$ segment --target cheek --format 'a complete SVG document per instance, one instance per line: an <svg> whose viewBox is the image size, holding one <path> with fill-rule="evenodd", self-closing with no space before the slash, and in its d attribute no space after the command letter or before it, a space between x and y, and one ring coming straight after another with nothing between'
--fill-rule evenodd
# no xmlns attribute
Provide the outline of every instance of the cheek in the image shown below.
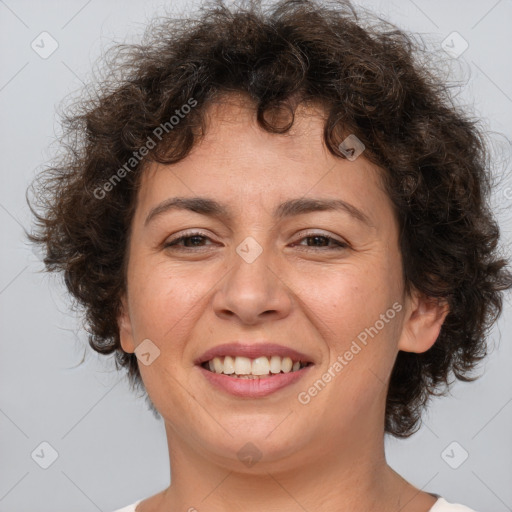
<svg viewBox="0 0 512 512"><path fill-rule="evenodd" d="M334 346L342 349L347 339L347 335L354 337L366 328L371 326L380 319L380 315L386 313L401 296L397 277L387 263L381 266L371 265L364 267L353 265L346 265L328 272L316 273L314 280L303 275L297 278L302 297L311 311L313 318L325 326L320 330L326 333L326 337L333 341Z"/></svg>
<svg viewBox="0 0 512 512"><path fill-rule="evenodd" d="M132 322L136 336L158 340L162 343L167 339L179 339L175 331L181 330L189 322L188 318L193 319L195 307L199 304L208 287L208 280L202 278L195 273L171 265L167 262L155 262L149 258L140 258L140 260L133 259L132 270L129 274L129 291Z"/></svg>
<svg viewBox="0 0 512 512"><path fill-rule="evenodd" d="M332 274L321 286L312 287L308 296L312 321L323 337L328 351L328 358L322 365L322 379L326 384L311 406L324 411L326 424L350 425L359 417L364 416L366 411L373 410L374 405L385 400L386 385L396 356L396 346L400 324L402 306L400 300L399 288L394 281L396 276L384 265L377 271L377 266L365 271L355 265ZM325 404L337 404L339 407L329 407Z"/></svg>
<svg viewBox="0 0 512 512"><path fill-rule="evenodd" d="M162 412L167 407L177 407L180 402L180 393L167 393L171 389L177 390L181 389L176 379L177 373L183 365L184 348L195 323L194 308L203 293L200 280L187 278L169 266L152 262L150 258L133 259L133 267L129 270L128 283L129 281L130 312L135 346L147 338L158 347L158 357L149 365L138 363L140 373L146 389L156 407Z"/></svg>
<svg viewBox="0 0 512 512"><path fill-rule="evenodd" d="M189 310L193 314L194 305L198 304L208 288L210 278L206 275L202 275L190 266L182 265L174 265L163 258L156 258L143 254L133 259L128 279L133 308L132 313L146 325L151 324L155 330L160 324L163 328L167 328L186 315Z"/></svg>
<svg viewBox="0 0 512 512"><path fill-rule="evenodd" d="M326 342L329 356L323 371L329 370L336 375L336 380L340 386L333 386L341 390L352 388L355 396L360 396L367 387L370 395L387 380L396 356L396 346L401 325L402 296L401 269L397 252L387 252L366 260L365 264L349 264L325 272L315 279L313 285L306 286L308 279L303 277L302 289L307 291L307 304L311 312L311 320ZM336 360L339 364L333 369Z"/></svg>

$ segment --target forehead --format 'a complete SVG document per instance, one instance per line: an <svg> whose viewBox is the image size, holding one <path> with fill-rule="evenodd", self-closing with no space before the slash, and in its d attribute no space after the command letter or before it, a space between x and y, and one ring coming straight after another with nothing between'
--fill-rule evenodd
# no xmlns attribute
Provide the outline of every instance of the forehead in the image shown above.
<svg viewBox="0 0 512 512"><path fill-rule="evenodd" d="M294 109L293 113L290 108L270 109L265 112L265 119L274 126L285 126L293 122L290 128L284 133L273 133L264 129L258 124L256 105L246 95L239 93L232 93L223 95L205 109L205 135L195 147L195 151L209 151L217 153L217 157L222 157L221 152L216 152L213 146L223 141L231 153L239 153L243 156L244 151L263 149L275 151L279 151L280 155L292 161L300 161L304 156L327 152L323 142L323 129L327 114L324 108L318 103L311 102L295 104L295 99L291 98L290 103ZM237 142L243 139L245 148L241 148ZM251 143L247 144L249 138Z"/></svg>
<svg viewBox="0 0 512 512"><path fill-rule="evenodd" d="M325 145L323 135L326 113L319 104L298 105L294 114L294 121L289 131L283 134L277 134L266 131L257 122L255 105L242 95L229 94L209 106L205 112L205 131L185 159L171 165L151 164L145 169L139 193L141 202L147 204L159 202L172 195L189 196L216 196L233 205L236 210L248 208L256 203L272 210L277 201L281 202L291 197L320 196L327 198L345 197L357 202L365 198L370 199L367 209L375 209L379 202L388 200L381 182L381 170L361 156L352 162L332 155ZM291 114L287 111L279 112L272 118L279 124L287 124Z"/></svg>

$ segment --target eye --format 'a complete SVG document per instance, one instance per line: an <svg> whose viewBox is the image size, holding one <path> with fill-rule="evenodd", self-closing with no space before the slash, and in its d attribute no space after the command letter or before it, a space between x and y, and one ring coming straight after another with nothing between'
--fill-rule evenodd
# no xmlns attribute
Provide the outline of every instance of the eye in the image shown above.
<svg viewBox="0 0 512 512"><path fill-rule="evenodd" d="M348 244L328 235L320 233L311 233L306 236L300 239L300 241L308 240L313 242L305 244L309 247L314 246L314 248L326 247L329 250L338 250L350 247ZM335 245L329 247L330 242ZM317 245L318 242L321 245Z"/></svg>
<svg viewBox="0 0 512 512"><path fill-rule="evenodd" d="M198 232L190 232L192 233L187 233L175 239L165 243L164 246L165 248L172 247L176 247L186 249L197 247L203 247L205 246L200 242L211 239L202 233Z"/></svg>
<svg viewBox="0 0 512 512"><path fill-rule="evenodd" d="M348 244L322 233L312 233L298 240L301 242L305 240L309 242L305 245L308 247L319 248L325 247L329 250L339 250L350 247ZM206 246L203 242L211 239L202 233L200 232L191 232L183 235L164 244L164 248L172 247L184 249L192 249ZM291 244L293 245L304 246L301 244ZM310 240L313 243L309 243ZM329 244L334 244L330 246Z"/></svg>

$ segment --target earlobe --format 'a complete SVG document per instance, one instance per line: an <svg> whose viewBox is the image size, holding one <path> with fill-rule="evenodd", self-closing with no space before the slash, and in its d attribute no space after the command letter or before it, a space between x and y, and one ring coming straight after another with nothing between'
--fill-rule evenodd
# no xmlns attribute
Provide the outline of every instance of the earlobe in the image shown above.
<svg viewBox="0 0 512 512"><path fill-rule="evenodd" d="M121 305L117 320L120 340L121 346L124 352L131 353L135 352L135 347L132 328L131 321L127 304L126 296L123 296L121 300Z"/></svg>
<svg viewBox="0 0 512 512"><path fill-rule="evenodd" d="M420 353L427 351L433 346L437 339L441 330L442 325L449 311L448 303L444 300L425 296L416 291L413 298L411 298L408 310L407 308L402 331L398 345L398 349L402 351Z"/></svg>

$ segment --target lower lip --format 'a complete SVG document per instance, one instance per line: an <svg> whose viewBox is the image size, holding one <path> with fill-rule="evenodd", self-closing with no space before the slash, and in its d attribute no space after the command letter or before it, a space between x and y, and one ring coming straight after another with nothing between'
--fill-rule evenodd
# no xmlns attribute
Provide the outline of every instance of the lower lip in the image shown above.
<svg viewBox="0 0 512 512"><path fill-rule="evenodd" d="M307 374L312 365L309 365L297 371L293 372L277 374L270 377L255 379L242 379L223 374L218 374L205 369L199 365L198 367L207 380L215 387L235 396L247 398L258 398L267 396L277 391L295 383Z"/></svg>

